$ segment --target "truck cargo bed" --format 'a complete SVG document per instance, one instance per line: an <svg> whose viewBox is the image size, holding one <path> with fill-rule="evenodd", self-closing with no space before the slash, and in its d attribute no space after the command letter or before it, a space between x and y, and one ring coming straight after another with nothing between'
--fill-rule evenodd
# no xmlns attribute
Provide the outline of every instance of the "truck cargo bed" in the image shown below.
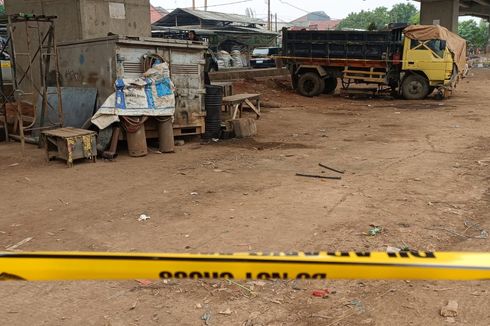
<svg viewBox="0 0 490 326"><path fill-rule="evenodd" d="M283 56L294 58L334 58L353 59L376 60L384 60L394 52L401 51L402 43L402 36L401 29L385 31L293 31L283 29Z"/></svg>

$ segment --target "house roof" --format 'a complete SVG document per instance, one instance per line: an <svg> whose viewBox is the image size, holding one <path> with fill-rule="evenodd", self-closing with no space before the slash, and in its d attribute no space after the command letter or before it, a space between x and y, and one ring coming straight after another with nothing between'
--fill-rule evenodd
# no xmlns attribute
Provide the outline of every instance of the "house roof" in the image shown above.
<svg viewBox="0 0 490 326"><path fill-rule="evenodd" d="M303 23L315 21L329 21L331 18L323 11L315 11L317 12L312 12L305 15L292 21L291 23L294 24L299 23Z"/></svg>
<svg viewBox="0 0 490 326"><path fill-rule="evenodd" d="M300 30L304 29L311 30L331 30L335 29L342 20L331 20L329 21L310 21L308 26L302 25L295 25L290 28L292 30Z"/></svg>
<svg viewBox="0 0 490 326"><path fill-rule="evenodd" d="M200 20L206 22L215 22L235 23L251 25L265 25L264 21L259 19L248 17L243 15L223 13L219 12L196 10L184 8L178 8L154 23L155 25L164 26L175 26L175 21L179 25L198 25L193 23Z"/></svg>
<svg viewBox="0 0 490 326"><path fill-rule="evenodd" d="M188 26L168 27L155 25L151 27L153 32L161 31L165 32L176 31L184 32L192 30L194 31L199 35L210 35L218 33L228 33L232 34L234 33L238 34L242 33L247 34L253 33L262 34L273 35L277 35L278 33L270 31L264 29L252 28L240 26L227 27L219 28L218 27L214 28L197 28L194 25Z"/></svg>
<svg viewBox="0 0 490 326"><path fill-rule="evenodd" d="M156 22L162 18L167 14L169 13L164 10L162 11L163 8L159 8L155 7L152 5L150 5L150 19L152 24Z"/></svg>

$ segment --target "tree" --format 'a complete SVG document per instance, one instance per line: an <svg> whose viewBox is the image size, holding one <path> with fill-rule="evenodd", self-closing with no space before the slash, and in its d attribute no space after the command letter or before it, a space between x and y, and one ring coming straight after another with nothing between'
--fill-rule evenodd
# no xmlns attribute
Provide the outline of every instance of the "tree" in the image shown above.
<svg viewBox="0 0 490 326"><path fill-rule="evenodd" d="M399 4L395 4L389 12L390 20L390 22L399 23L410 23L412 19L415 15L418 15L418 11L416 7L412 4L411 3L405 4L401 3Z"/></svg>
<svg viewBox="0 0 490 326"><path fill-rule="evenodd" d="M0 14L4 14L5 13L5 9L3 4L0 4Z"/></svg>
<svg viewBox="0 0 490 326"><path fill-rule="evenodd" d="M409 23L414 25L419 24L420 24L420 12L417 11L416 14L415 14L410 18Z"/></svg>
<svg viewBox="0 0 490 326"><path fill-rule="evenodd" d="M389 23L389 13L387 7L378 7L373 10L364 11L364 10L357 13L351 13L338 25L338 29L348 28L357 29L366 29L370 27L376 26L376 29L382 28Z"/></svg>
<svg viewBox="0 0 490 326"><path fill-rule="evenodd" d="M488 29L488 25L485 21L481 20L479 24L474 20L473 19L460 22L458 28L458 34L462 37L467 40L469 47L480 48L485 48L488 42L489 38Z"/></svg>
<svg viewBox="0 0 490 326"><path fill-rule="evenodd" d="M391 23L414 23L419 21L419 14L416 7L411 4L396 4L389 10L385 7L378 7L373 10L354 12L350 13L338 26L338 29L350 28L355 29L380 29Z"/></svg>

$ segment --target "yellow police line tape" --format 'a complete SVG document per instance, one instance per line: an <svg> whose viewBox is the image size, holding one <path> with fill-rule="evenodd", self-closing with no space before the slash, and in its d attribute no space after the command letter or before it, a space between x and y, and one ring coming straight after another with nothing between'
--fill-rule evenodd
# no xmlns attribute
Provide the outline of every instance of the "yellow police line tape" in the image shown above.
<svg viewBox="0 0 490 326"><path fill-rule="evenodd" d="M490 280L490 253L438 252L423 252L411 251L394 253L380 252L350 252L278 253L190 254L66 252L0 252L0 280L27 280L31 281L62 280L113 280L136 279L168 279L172 278L183 279L291 279L389 279L464 280Z"/></svg>

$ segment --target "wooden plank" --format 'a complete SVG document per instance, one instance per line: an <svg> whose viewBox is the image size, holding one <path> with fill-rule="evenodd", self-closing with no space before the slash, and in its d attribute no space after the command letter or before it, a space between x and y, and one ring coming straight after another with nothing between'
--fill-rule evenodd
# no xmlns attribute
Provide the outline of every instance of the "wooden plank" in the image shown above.
<svg viewBox="0 0 490 326"><path fill-rule="evenodd" d="M240 102L245 100L246 99L252 100L255 99L260 98L260 94L249 94L243 93L245 94L237 94L229 96L223 98L223 103L226 104L235 104L235 102Z"/></svg>
<svg viewBox="0 0 490 326"><path fill-rule="evenodd" d="M384 75L387 73L385 72L366 71L350 70L349 70L345 70L342 72L347 73L361 74L370 75Z"/></svg>
<svg viewBox="0 0 490 326"><path fill-rule="evenodd" d="M366 81L378 83L383 83L386 81L382 78L373 78L357 76L349 76L347 75L343 78L352 79L361 80Z"/></svg>
<svg viewBox="0 0 490 326"><path fill-rule="evenodd" d="M245 99L245 103L256 113L257 117L257 119L260 118L261 114L258 108L256 107L255 106L249 99Z"/></svg>
<svg viewBox="0 0 490 326"><path fill-rule="evenodd" d="M76 128L66 127L68 128L61 128L52 130L48 130L41 132L44 134L50 136L65 138L81 136L95 134L95 132L94 131Z"/></svg>

